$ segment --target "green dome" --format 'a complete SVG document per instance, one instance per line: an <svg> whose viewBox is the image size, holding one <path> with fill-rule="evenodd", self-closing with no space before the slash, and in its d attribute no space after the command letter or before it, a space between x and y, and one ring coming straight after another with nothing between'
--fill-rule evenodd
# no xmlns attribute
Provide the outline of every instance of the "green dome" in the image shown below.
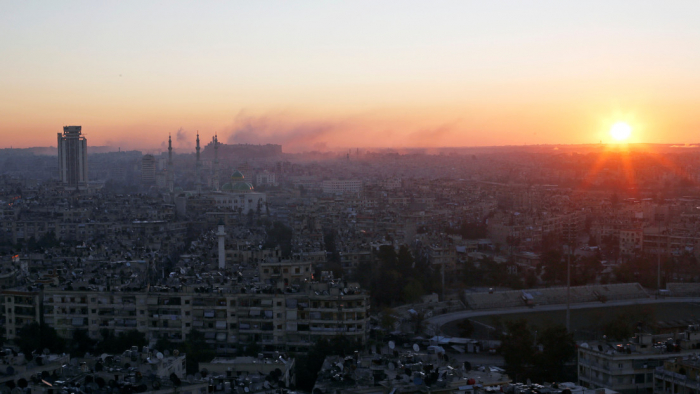
<svg viewBox="0 0 700 394"><path fill-rule="evenodd" d="M253 185L247 182L237 182L237 183L233 185L231 190L233 191L240 192L246 192L253 191L254 189Z"/></svg>
<svg viewBox="0 0 700 394"><path fill-rule="evenodd" d="M236 170L235 170L231 177L231 181L233 182L240 181L244 180L244 176L240 171Z"/></svg>
<svg viewBox="0 0 700 394"><path fill-rule="evenodd" d="M231 191L233 187L233 184L229 182L230 183L226 183L221 187L221 191Z"/></svg>
<svg viewBox="0 0 700 394"><path fill-rule="evenodd" d="M254 189L253 185L247 182L241 182L237 182L236 183L230 182L225 184L221 187L221 191L234 192L249 192L254 190Z"/></svg>

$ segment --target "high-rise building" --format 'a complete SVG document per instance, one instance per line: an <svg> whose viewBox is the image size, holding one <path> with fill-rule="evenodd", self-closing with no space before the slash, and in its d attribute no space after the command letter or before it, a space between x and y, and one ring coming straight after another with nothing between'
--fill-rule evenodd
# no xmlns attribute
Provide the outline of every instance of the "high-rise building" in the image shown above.
<svg viewBox="0 0 700 394"><path fill-rule="evenodd" d="M144 185L154 185L156 180L156 158L152 155L148 154L143 156L142 160L141 177L141 183Z"/></svg>
<svg viewBox="0 0 700 394"><path fill-rule="evenodd" d="M174 173L172 157L172 140L169 134L168 147L168 153L167 170L167 174L166 187L168 191L172 193L174 189Z"/></svg>
<svg viewBox="0 0 700 394"><path fill-rule="evenodd" d="M87 188L88 180L87 145L87 141L85 137L81 136L81 126L64 126L63 130L63 134L58 133L58 156L59 178L66 188L70 190L83 189Z"/></svg>

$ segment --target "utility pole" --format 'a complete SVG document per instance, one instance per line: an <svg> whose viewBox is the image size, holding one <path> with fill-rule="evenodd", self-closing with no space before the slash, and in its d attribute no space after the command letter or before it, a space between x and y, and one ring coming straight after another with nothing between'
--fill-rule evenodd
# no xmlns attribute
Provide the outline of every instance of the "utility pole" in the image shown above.
<svg viewBox="0 0 700 394"><path fill-rule="evenodd" d="M661 258L660 260L661 254L661 248L658 249L657 258L657 298L659 294L660 296L661 284L660 278L661 272Z"/></svg>
<svg viewBox="0 0 700 394"><path fill-rule="evenodd" d="M444 261L441 265L442 285L442 301L445 301L445 263Z"/></svg>
<svg viewBox="0 0 700 394"><path fill-rule="evenodd" d="M567 298L566 321L566 326L567 332L571 332L570 327L570 272L571 248L569 245L568 249L567 266Z"/></svg>

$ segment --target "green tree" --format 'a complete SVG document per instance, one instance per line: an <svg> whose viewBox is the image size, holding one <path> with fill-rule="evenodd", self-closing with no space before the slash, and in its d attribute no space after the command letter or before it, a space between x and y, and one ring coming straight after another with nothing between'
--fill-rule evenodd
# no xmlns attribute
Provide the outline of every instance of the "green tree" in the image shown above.
<svg viewBox="0 0 700 394"><path fill-rule="evenodd" d="M343 336L336 336L329 339L322 339L318 341L311 347L306 355L298 355L295 370L297 378L297 388L310 392L313 388L319 372L326 358L331 355L347 356L352 354L356 351L361 350L361 344L354 342Z"/></svg>
<svg viewBox="0 0 700 394"><path fill-rule="evenodd" d="M500 352L504 359L506 372L516 382L521 381L527 377L534 360L534 345L535 339L525 319L518 319L520 320L509 321L505 323L506 333L502 335Z"/></svg>
<svg viewBox="0 0 700 394"><path fill-rule="evenodd" d="M140 348L147 345L148 343L145 337L145 334L136 330L131 330L124 332L122 332L115 336L111 330L104 329L100 331L103 339L95 346L97 353L108 353L115 354L122 353L132 347L130 346L137 346Z"/></svg>
<svg viewBox="0 0 700 394"><path fill-rule="evenodd" d="M92 352L97 341L96 341L89 337L87 330L81 329L76 329L73 333L72 338L69 343L69 351L72 357L84 357L87 352Z"/></svg>
<svg viewBox="0 0 700 394"><path fill-rule="evenodd" d="M211 361L215 356L215 352L207 342L206 344L204 333L195 329L192 329L180 347L180 351L186 354L186 370L188 375L197 373L199 370L199 363Z"/></svg>
<svg viewBox="0 0 700 394"><path fill-rule="evenodd" d="M404 286L402 293L404 301L408 303L414 303L420 300L420 297L424 295L425 293L422 285L419 281L414 279L410 279L410 280L406 286Z"/></svg>
<svg viewBox="0 0 700 394"><path fill-rule="evenodd" d="M560 325L548 327L538 333L538 344L542 344L542 351L535 356L534 361L537 380L544 381L566 381L571 377L566 374L566 364L576 356L576 345L573 339L573 334L567 332L566 327Z"/></svg>
<svg viewBox="0 0 700 394"><path fill-rule="evenodd" d="M613 320L605 324L603 330L604 334L609 338L614 340L623 341L629 339L633 334L630 318L626 314L616 316Z"/></svg>
<svg viewBox="0 0 700 394"><path fill-rule="evenodd" d="M382 312L380 323L381 327L386 330L393 331L397 320L396 313L393 309L389 308L385 308Z"/></svg>
<svg viewBox="0 0 700 394"><path fill-rule="evenodd" d="M551 284L559 282L559 283L566 282L566 276L567 264L563 259L562 254L556 250L548 250L542 257L542 263L544 270L543 279L547 282Z"/></svg>
<svg viewBox="0 0 700 394"><path fill-rule="evenodd" d="M41 352L45 349L48 349L53 353L65 352L65 342L62 338L58 336L56 330L46 324L41 324L34 322L24 326L17 332L17 336L15 342L28 359L32 359L31 352L36 351Z"/></svg>
<svg viewBox="0 0 700 394"><path fill-rule="evenodd" d="M464 319L457 324L457 328L459 331L459 336L462 337L466 338L470 337L473 333L474 332L474 328L473 324L470 319Z"/></svg>

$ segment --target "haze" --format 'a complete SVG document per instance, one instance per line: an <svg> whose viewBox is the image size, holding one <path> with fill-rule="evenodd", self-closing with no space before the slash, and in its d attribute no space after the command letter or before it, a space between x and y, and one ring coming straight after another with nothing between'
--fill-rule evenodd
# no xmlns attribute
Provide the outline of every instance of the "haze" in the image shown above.
<svg viewBox="0 0 700 394"><path fill-rule="evenodd" d="M612 141L608 132L612 124L626 121L634 130L629 142L696 143L700 123L696 114L700 98L700 30L697 26L698 2L599 1L595 2L517 1L392 2L75 2L0 2L0 130L4 147L55 146L55 136L64 125L81 124L91 144L160 150L171 132L176 148L190 149L197 129L205 141L217 133L222 142L279 143L288 151L320 150L353 147L396 147L598 143Z"/></svg>

